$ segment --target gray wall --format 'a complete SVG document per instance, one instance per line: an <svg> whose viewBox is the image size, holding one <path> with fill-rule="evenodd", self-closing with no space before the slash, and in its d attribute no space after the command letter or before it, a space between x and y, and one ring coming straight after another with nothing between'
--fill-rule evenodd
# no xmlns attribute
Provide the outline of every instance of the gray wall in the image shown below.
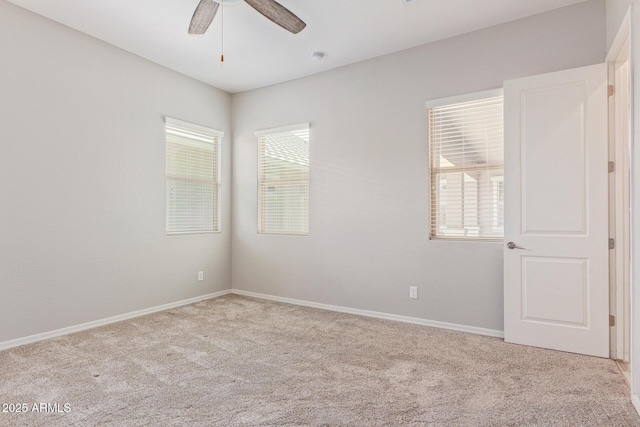
<svg viewBox="0 0 640 427"><path fill-rule="evenodd" d="M227 94L0 0L0 241L0 342L202 295L230 288L230 98ZM226 131L223 150L222 234L165 238L164 115ZM198 270L205 270L205 282L197 283Z"/></svg>
<svg viewBox="0 0 640 427"><path fill-rule="evenodd" d="M429 241L427 229L428 185L425 100L500 87L508 79L603 62L606 49L605 2L596 0L364 62L321 74L232 96L233 144L233 198L232 279L234 288L273 295L499 330L503 329L502 246L498 243ZM311 152L310 237L257 235L256 152L255 130L311 121ZM419 286L419 300L408 299L408 286Z"/></svg>
<svg viewBox="0 0 640 427"><path fill-rule="evenodd" d="M631 0L606 0L606 12L607 34L607 48L610 48L614 40L622 21L630 6L635 1Z"/></svg>

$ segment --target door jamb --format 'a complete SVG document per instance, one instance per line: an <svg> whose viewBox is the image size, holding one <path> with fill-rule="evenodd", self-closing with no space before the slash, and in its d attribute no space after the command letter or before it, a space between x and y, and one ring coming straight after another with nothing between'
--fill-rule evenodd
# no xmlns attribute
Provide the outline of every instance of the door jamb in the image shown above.
<svg viewBox="0 0 640 427"><path fill-rule="evenodd" d="M609 175L610 225L610 236L615 239L614 249L610 250L610 312L615 318L615 325L611 326L610 357L623 362L620 367L629 381L630 377L631 346L630 295L631 286L630 273L630 168L631 110L630 38L631 8L629 7L606 59L609 69L609 85L613 87L613 96L609 96L609 161L614 162L614 171Z"/></svg>

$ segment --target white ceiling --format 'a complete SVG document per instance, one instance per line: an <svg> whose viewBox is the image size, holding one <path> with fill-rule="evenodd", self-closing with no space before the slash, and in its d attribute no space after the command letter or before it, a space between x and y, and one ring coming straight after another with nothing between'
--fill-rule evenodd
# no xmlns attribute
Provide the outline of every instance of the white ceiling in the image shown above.
<svg viewBox="0 0 640 427"><path fill-rule="evenodd" d="M200 0L8 0L15 4L174 70L232 93L248 90L312 74L378 56L581 2L587 0L416 0L408 6L400 0L278 0L308 24L298 36L291 34L272 23L243 2L231 1L224 8L224 65L220 64L221 36L221 15L220 11L205 36L188 36L187 31L192 14ZM317 51L325 52L324 61L314 62L310 56Z"/></svg>

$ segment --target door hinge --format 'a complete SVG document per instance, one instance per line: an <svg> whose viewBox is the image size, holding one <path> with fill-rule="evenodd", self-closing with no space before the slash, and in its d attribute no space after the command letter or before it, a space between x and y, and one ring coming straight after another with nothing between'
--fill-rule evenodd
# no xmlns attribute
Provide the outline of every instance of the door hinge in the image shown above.
<svg viewBox="0 0 640 427"><path fill-rule="evenodd" d="M615 239L613 238L609 238L609 249L615 249Z"/></svg>
<svg viewBox="0 0 640 427"><path fill-rule="evenodd" d="M614 315L610 315L609 318L609 326L612 327L616 325L616 320Z"/></svg>
<svg viewBox="0 0 640 427"><path fill-rule="evenodd" d="M609 161L608 164L608 172L610 173L615 172L615 162L613 161Z"/></svg>
<svg viewBox="0 0 640 427"><path fill-rule="evenodd" d="M609 85L608 88L608 96L613 96L615 92L615 89L613 85Z"/></svg>

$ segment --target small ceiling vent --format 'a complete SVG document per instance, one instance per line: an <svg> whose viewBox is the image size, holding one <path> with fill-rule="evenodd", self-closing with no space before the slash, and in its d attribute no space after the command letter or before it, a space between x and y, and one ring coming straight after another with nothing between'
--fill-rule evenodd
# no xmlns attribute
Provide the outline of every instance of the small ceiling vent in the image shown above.
<svg viewBox="0 0 640 427"><path fill-rule="evenodd" d="M413 4L418 2L420 0L401 0L402 3L406 6Z"/></svg>

